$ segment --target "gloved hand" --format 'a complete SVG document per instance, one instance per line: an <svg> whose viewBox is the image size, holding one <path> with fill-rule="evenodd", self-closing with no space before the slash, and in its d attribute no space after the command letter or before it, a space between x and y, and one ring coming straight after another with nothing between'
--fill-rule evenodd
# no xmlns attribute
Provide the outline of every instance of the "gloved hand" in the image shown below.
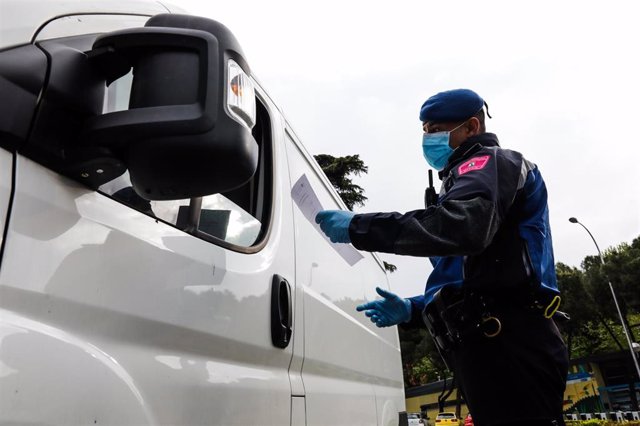
<svg viewBox="0 0 640 426"><path fill-rule="evenodd" d="M356 307L356 311L365 311L365 315L369 317L378 327L388 327L411 320L411 302L383 289L376 287L376 292L384 298L360 305Z"/></svg>
<svg viewBox="0 0 640 426"><path fill-rule="evenodd" d="M315 222L319 224L322 230L329 238L332 243L350 243L349 229L349 225L355 213L341 210L323 210L316 215Z"/></svg>

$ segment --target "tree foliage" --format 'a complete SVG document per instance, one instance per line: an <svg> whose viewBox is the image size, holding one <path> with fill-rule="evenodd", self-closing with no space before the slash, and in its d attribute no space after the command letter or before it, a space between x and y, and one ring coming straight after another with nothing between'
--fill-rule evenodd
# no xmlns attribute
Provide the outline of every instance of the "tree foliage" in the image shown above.
<svg viewBox="0 0 640 426"><path fill-rule="evenodd" d="M571 317L570 321L562 325L561 329L566 340L571 358L579 358L595 354L627 349L627 344L610 288L609 282L613 288L627 326L637 323L640 318L640 237L633 239L631 244L623 243L604 252L604 266L599 256L588 256L584 258L580 269L570 267L561 263L556 264L557 279L563 300L561 309L569 313ZM632 333L633 340L633 328L628 328Z"/></svg>
<svg viewBox="0 0 640 426"><path fill-rule="evenodd" d="M631 244L624 243L605 251L604 256L605 264L601 265L600 257L589 256L584 259L582 267L585 271L585 281L587 285L593 288L595 295L601 303L602 310L607 312L612 318L617 316L616 309L610 291L609 280L613 286L623 314L631 313L640 311L640 237L633 239Z"/></svg>
<svg viewBox="0 0 640 426"><path fill-rule="evenodd" d="M349 210L353 210L354 206L363 206L367 198L364 194L364 189L358 185L354 184L350 175L355 175L357 176L368 173L368 168L360 158L358 154L341 157L336 157L326 154L313 155L328 178L337 191Z"/></svg>
<svg viewBox="0 0 640 426"><path fill-rule="evenodd" d="M402 328L398 328L399 332L405 384L406 387L416 386L443 378L447 375L446 368L435 347L432 339L424 328L406 330Z"/></svg>

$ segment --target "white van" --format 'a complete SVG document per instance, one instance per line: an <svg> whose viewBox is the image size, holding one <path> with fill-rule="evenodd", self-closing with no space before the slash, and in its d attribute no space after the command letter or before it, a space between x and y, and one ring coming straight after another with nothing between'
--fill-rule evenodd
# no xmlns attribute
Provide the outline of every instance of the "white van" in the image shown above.
<svg viewBox="0 0 640 426"><path fill-rule="evenodd" d="M117 425L397 425L405 407L398 335L395 328L378 329L354 309L356 305L376 298L375 286L389 286L380 260L349 245L329 243L312 220L315 210L344 208L344 204L273 102L255 80L235 38L226 28L211 20L174 14L160 2L69 0L64 1L0 0L0 281L0 424Z"/></svg>

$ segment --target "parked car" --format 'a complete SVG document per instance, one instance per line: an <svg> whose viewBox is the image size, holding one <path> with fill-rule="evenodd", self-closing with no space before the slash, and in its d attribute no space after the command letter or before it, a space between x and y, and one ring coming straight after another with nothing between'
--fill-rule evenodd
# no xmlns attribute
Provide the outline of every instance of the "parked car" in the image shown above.
<svg viewBox="0 0 640 426"><path fill-rule="evenodd" d="M458 425L458 420L454 412L440 412L436 417L435 421L436 425Z"/></svg>
<svg viewBox="0 0 640 426"><path fill-rule="evenodd" d="M408 413L407 417L408 421L408 426L421 426L423 425L423 421L421 417L420 413Z"/></svg>

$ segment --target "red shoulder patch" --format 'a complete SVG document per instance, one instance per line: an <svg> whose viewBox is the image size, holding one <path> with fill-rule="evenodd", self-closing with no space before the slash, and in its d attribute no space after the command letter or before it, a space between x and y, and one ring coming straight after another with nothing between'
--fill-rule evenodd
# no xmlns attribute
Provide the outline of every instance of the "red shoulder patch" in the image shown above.
<svg viewBox="0 0 640 426"><path fill-rule="evenodd" d="M462 164L458 169L458 174L463 175L471 171L480 170L484 168L489 161L490 157L489 155L485 155L487 156L476 157L469 160Z"/></svg>

